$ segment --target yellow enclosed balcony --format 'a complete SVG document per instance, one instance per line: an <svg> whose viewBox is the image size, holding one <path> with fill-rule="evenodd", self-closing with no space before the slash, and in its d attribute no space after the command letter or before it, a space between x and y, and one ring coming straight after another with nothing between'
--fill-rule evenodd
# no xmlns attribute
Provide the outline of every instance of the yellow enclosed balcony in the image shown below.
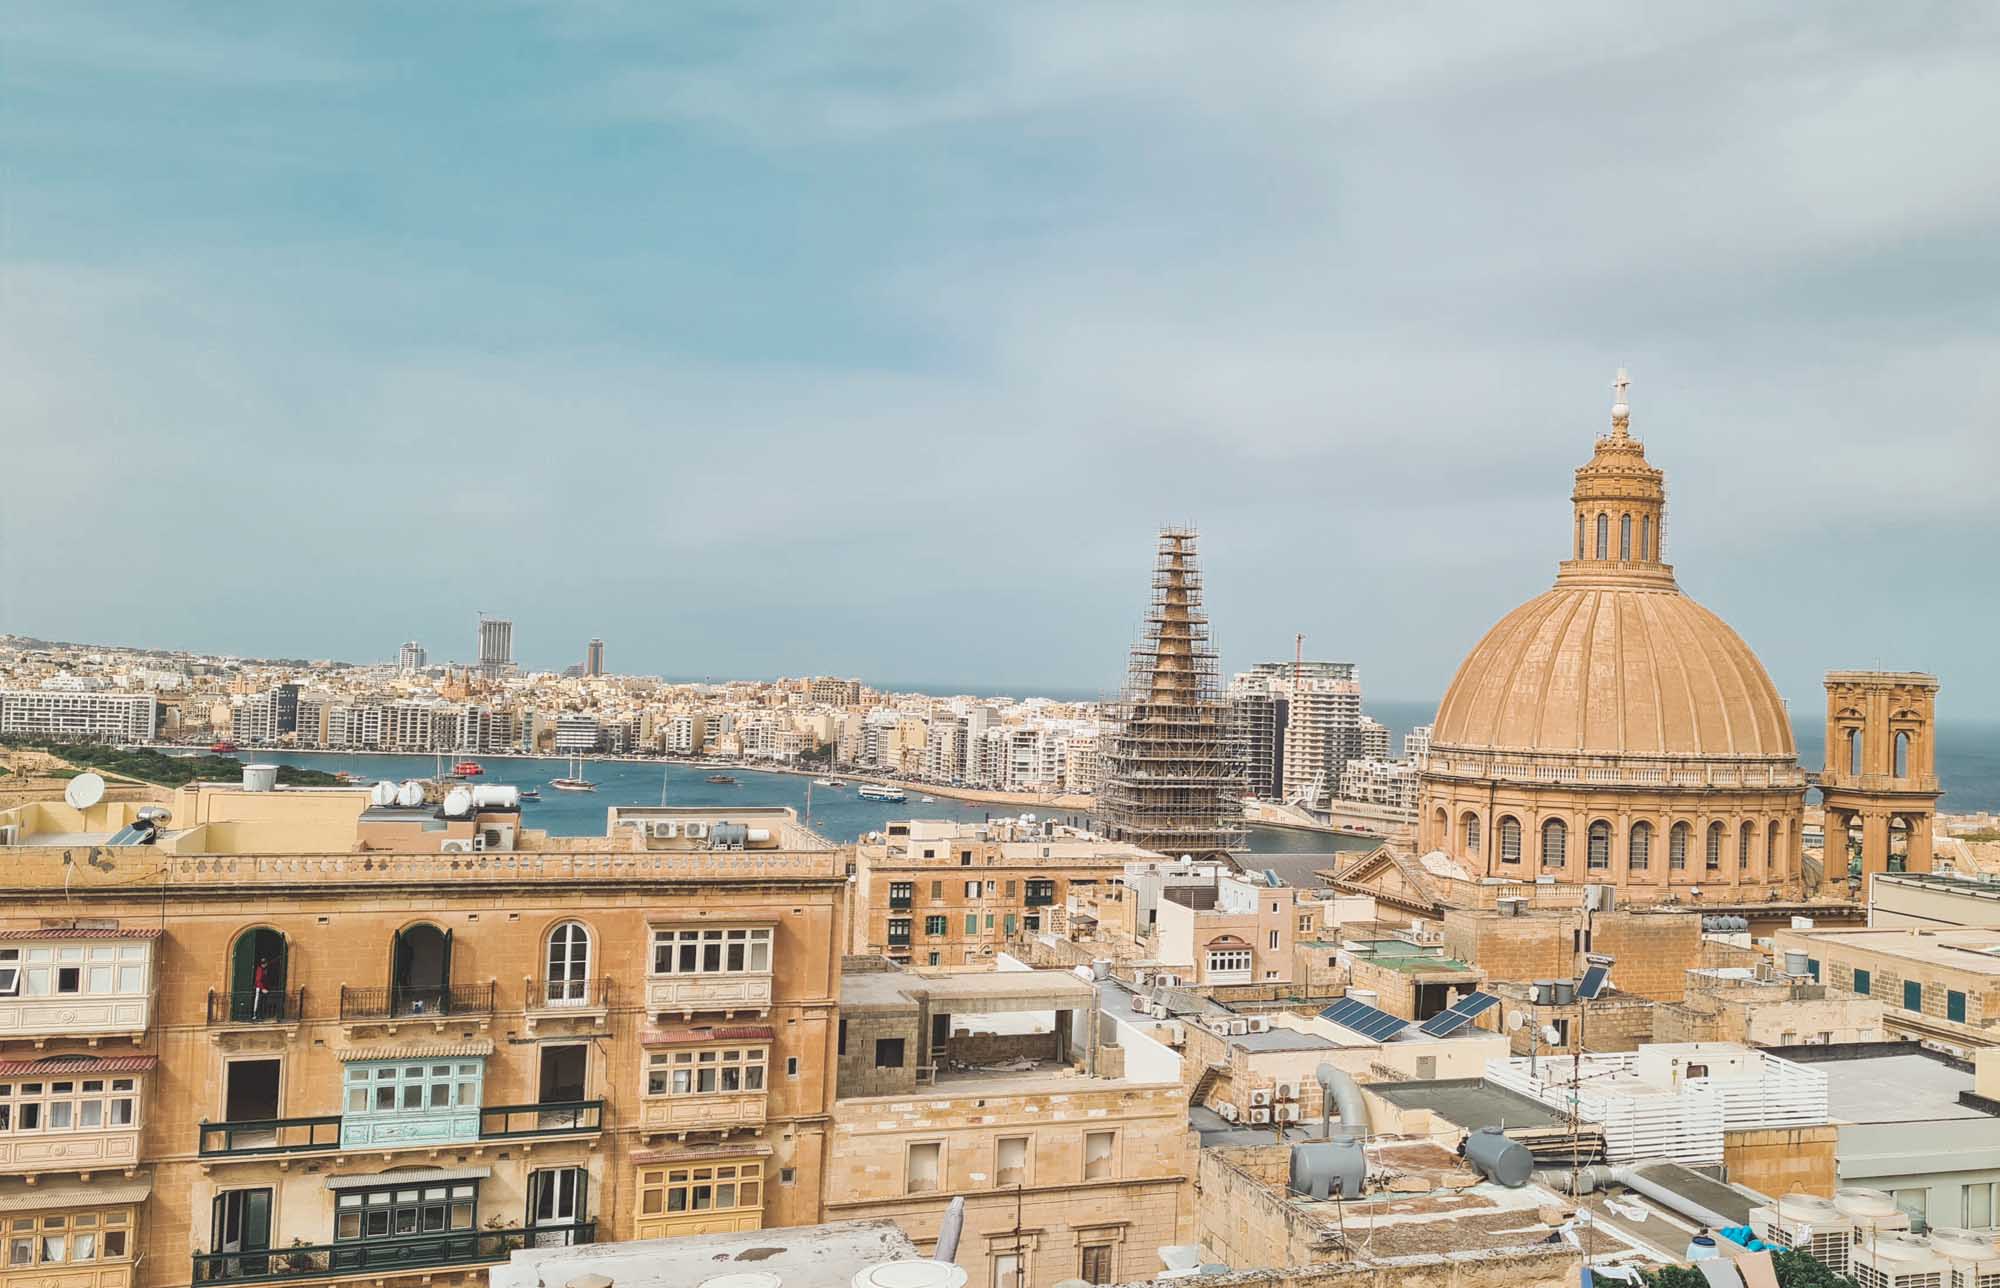
<svg viewBox="0 0 2000 1288"><path fill-rule="evenodd" d="M654 927L652 968L647 978L647 1011L653 1015L689 1018L701 1013L768 1015L772 1001L772 926L692 926Z"/></svg>
<svg viewBox="0 0 2000 1288"><path fill-rule="evenodd" d="M154 959L159 930L104 928L0 930L0 1043L32 1042L39 1045L52 1038L81 1038L94 1043L106 1037L138 1039L151 1027L154 995Z"/></svg>
<svg viewBox="0 0 2000 1288"><path fill-rule="evenodd" d="M139 1161L143 1077L156 1066L157 1056L99 1057L64 1056L0 1062L0 1175L41 1175L66 1172L131 1171Z"/></svg>
<svg viewBox="0 0 2000 1288"><path fill-rule="evenodd" d="M744 1025L694 1029L657 1030L647 1035L646 1076L640 1104L640 1128L642 1135L685 1135L698 1132L758 1131L766 1123L768 1064L773 1032L769 1026Z"/></svg>

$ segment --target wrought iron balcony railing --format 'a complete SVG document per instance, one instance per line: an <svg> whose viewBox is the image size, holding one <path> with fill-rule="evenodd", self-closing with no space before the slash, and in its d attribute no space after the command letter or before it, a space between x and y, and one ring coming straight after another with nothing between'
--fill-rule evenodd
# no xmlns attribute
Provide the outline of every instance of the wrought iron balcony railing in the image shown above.
<svg viewBox="0 0 2000 1288"><path fill-rule="evenodd" d="M204 1123L199 1126L198 1155L205 1158L244 1157L335 1149L340 1143L341 1115Z"/></svg>
<svg viewBox="0 0 2000 1288"><path fill-rule="evenodd" d="M526 982L525 1010L532 1012L560 1012L568 1009L587 1010L607 1008L611 1003L612 981L610 976L596 979L531 979Z"/></svg>
<svg viewBox="0 0 2000 1288"><path fill-rule="evenodd" d="M378 1278L435 1267L500 1262L518 1249L592 1243L596 1239L596 1222L443 1232L259 1250L196 1253L193 1258L194 1284L272 1282L364 1274Z"/></svg>
<svg viewBox="0 0 2000 1288"><path fill-rule="evenodd" d="M303 1016L306 990L299 988L291 990L209 990L207 1009L207 1023L211 1026L230 1024L268 1023L295 1023Z"/></svg>
<svg viewBox="0 0 2000 1288"><path fill-rule="evenodd" d="M604 1100L589 1100L483 1107L480 1111L479 1135L482 1140L508 1139L599 1131L602 1127Z"/></svg>
<svg viewBox="0 0 2000 1288"><path fill-rule="evenodd" d="M496 1009L497 983L488 983L431 987L341 987L339 1014L342 1021L423 1018L444 1015L491 1015Z"/></svg>

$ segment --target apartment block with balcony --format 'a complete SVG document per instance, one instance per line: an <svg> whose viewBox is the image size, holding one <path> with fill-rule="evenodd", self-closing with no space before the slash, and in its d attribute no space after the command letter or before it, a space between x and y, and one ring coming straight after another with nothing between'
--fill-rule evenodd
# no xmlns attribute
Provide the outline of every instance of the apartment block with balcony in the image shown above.
<svg viewBox="0 0 2000 1288"><path fill-rule="evenodd" d="M1176 1061L1143 1077L1100 1014L1096 987L1065 970L906 972L881 959L850 958L843 983L839 1075L825 1192L828 1219L892 1218L923 1248L934 1246L941 1220L955 1196L967 1202L957 1259L974 1284L1043 1288L1068 1279L1113 1283L1150 1279L1162 1269L1157 1249L1181 1240L1192 1211L1186 1094Z"/></svg>
<svg viewBox="0 0 2000 1288"><path fill-rule="evenodd" d="M1167 883L1160 888L1152 947L1154 961L1192 984L1210 986L1291 983L1295 965L1294 948L1302 923L1310 929L1320 917L1316 899L1308 892L1286 885L1270 885L1263 879L1217 873L1204 881Z"/></svg>
<svg viewBox="0 0 2000 1288"><path fill-rule="evenodd" d="M785 810L612 809L605 836L558 839L512 823L504 848L444 850L447 839L500 821L446 819L440 806L382 811L354 792L200 785L174 793L146 837L125 837L129 805L51 806L17 836L91 838L95 863L65 862L77 845L0 846L0 978L0 1126L0 1217L19 1238L11 1264L36 1272L17 1288L147 1288L223 1282L472 1281L515 1248L817 1222L832 1093L840 946L846 941L844 856Z"/></svg>
<svg viewBox="0 0 2000 1288"><path fill-rule="evenodd" d="M1016 936L1062 931L1073 896L1116 883L1128 862L1157 858L1150 852L1050 820L1003 819L977 824L929 820L890 822L881 838L856 846L856 905L849 948L852 953L885 955L896 961L917 966L954 966L989 962Z"/></svg>

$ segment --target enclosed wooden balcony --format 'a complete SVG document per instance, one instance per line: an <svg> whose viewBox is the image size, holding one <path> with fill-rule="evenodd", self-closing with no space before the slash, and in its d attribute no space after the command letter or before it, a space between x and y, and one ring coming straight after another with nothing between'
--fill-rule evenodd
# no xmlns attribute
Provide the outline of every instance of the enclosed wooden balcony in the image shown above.
<svg viewBox="0 0 2000 1288"><path fill-rule="evenodd" d="M27 1041L40 1045L52 1038L80 1038L95 1042L108 1037L140 1038L151 1026L154 1000L154 960L158 929L85 928L67 931L39 930L0 930L0 1044Z"/></svg>
<svg viewBox="0 0 2000 1288"><path fill-rule="evenodd" d="M127 1170L137 1166L140 1151L142 1075L156 1067L157 1056L57 1057L41 1061L0 1061L0 1175L37 1176L50 1173Z"/></svg>
<svg viewBox="0 0 2000 1288"><path fill-rule="evenodd" d="M764 1091L742 1093L654 1097L642 1098L640 1125L642 1134L657 1135L708 1131L759 1130L764 1126L767 1116L767 1097Z"/></svg>
<svg viewBox="0 0 2000 1288"><path fill-rule="evenodd" d="M745 1013L768 1014L772 1004L773 978L769 971L731 974L650 976L647 981L647 1010L654 1015L679 1015L684 1018L704 1013L736 1014Z"/></svg>

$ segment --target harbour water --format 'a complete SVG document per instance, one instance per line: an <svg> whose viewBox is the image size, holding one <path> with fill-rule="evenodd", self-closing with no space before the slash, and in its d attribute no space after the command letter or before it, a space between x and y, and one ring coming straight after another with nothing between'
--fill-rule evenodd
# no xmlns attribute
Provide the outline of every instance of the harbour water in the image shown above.
<svg viewBox="0 0 2000 1288"><path fill-rule="evenodd" d="M598 787L591 793L556 792L548 786L549 780L566 775L570 762L562 758L533 759L480 756L485 773L474 781L539 789L540 801L523 802L524 825L562 836L604 835L608 806L660 804L663 785L667 804L706 807L790 805L805 818L810 785L810 824L829 839L845 843L892 820L934 818L976 821L1022 812L1082 822L1081 816L1029 806L1007 807L940 796L925 802L916 789L901 803L864 801L855 796L855 779L837 775L846 785L840 788L813 787L810 776L736 769L722 770L738 780L735 785L707 783L712 767L637 761L586 761L584 776ZM369 780L433 777L438 761L430 756L360 755L257 750L240 753L247 762L285 764L328 772L344 771ZM1289 829L1253 828L1248 848L1265 853L1320 853L1373 848L1370 840ZM459 757L446 756L446 769Z"/></svg>

